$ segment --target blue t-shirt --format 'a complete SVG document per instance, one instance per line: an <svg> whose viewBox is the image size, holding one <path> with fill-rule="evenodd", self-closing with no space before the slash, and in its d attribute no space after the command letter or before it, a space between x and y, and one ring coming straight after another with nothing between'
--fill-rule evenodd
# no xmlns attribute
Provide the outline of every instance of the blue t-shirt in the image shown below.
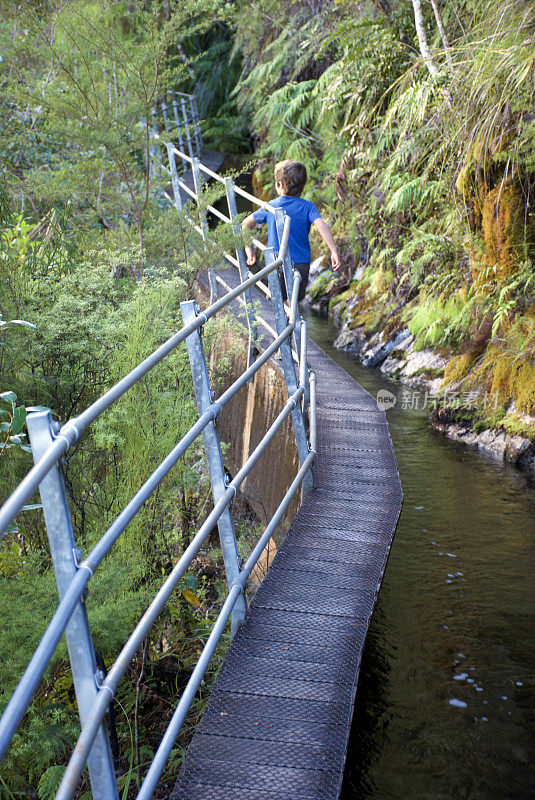
<svg viewBox="0 0 535 800"><path fill-rule="evenodd" d="M282 208L291 219L289 242L290 257L294 263L301 263L310 262L311 257L309 241L309 233L312 223L322 217L313 203L300 197L287 196L283 195L269 202L269 206ZM258 224L267 223L268 233L268 246L278 251L279 247L279 240L276 227L275 214L262 208L252 214Z"/></svg>

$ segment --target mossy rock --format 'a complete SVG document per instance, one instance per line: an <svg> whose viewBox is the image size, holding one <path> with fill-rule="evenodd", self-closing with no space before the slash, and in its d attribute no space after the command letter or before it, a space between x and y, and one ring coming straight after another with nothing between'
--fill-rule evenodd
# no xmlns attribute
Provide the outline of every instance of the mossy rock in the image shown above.
<svg viewBox="0 0 535 800"><path fill-rule="evenodd" d="M404 326L400 315L394 315L388 318L383 327L384 332L386 338L391 338L401 330ZM386 307L385 312L388 313L388 309Z"/></svg>
<svg viewBox="0 0 535 800"><path fill-rule="evenodd" d="M496 359L492 375L491 394L496 394L505 400L513 398L519 412L531 415L535 414L535 366L527 360L519 364L506 358Z"/></svg>
<svg viewBox="0 0 535 800"><path fill-rule="evenodd" d="M316 300L323 296L328 295L335 285L337 279L330 270L326 270L320 273L312 285L308 289L308 294L311 299Z"/></svg>
<svg viewBox="0 0 535 800"><path fill-rule="evenodd" d="M354 296L355 292L353 287L350 288L339 294L331 298L329 302L329 312L332 312L335 306L341 303L345 302Z"/></svg>
<svg viewBox="0 0 535 800"><path fill-rule="evenodd" d="M505 417L502 422L501 427L508 433L512 435L519 435L528 438L533 442L535 442L535 425L525 423L518 419Z"/></svg>
<svg viewBox="0 0 535 800"><path fill-rule="evenodd" d="M485 195L483 200L481 222L484 244L483 263L477 258L472 261L473 278L477 282L486 282L486 267L495 270L497 280L507 278L515 272L522 258L526 236L525 221L525 202L520 185L514 180L494 188Z"/></svg>
<svg viewBox="0 0 535 800"><path fill-rule="evenodd" d="M422 367L410 375L411 378L420 377L425 377L430 380L444 377L445 369L443 368L436 368Z"/></svg>
<svg viewBox="0 0 535 800"><path fill-rule="evenodd" d="M352 315L348 325L351 330L358 328L364 328L366 333L370 333L378 327L379 323L379 316L375 311L370 310Z"/></svg>
<svg viewBox="0 0 535 800"><path fill-rule="evenodd" d="M384 295L387 291L390 283L394 280L395 276L392 270L384 270L381 266L377 270L370 275L370 281L369 285L370 291L373 295L378 296Z"/></svg>
<svg viewBox="0 0 535 800"><path fill-rule="evenodd" d="M478 357L473 353L467 353L455 356L449 361L445 368L443 385L453 384L457 383L467 377L475 363Z"/></svg>

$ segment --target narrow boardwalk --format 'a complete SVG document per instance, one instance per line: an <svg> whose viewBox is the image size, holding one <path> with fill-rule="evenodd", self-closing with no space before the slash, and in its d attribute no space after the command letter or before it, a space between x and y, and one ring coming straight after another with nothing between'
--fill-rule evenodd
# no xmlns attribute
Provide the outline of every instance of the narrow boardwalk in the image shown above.
<svg viewBox="0 0 535 800"><path fill-rule="evenodd" d="M248 619L237 634L221 670L172 795L175 800L335 800L339 796L362 650L401 508L402 491L384 412L378 410L376 401L311 341L308 358L318 377L318 454L314 469L315 487L298 513L252 603Z"/></svg>

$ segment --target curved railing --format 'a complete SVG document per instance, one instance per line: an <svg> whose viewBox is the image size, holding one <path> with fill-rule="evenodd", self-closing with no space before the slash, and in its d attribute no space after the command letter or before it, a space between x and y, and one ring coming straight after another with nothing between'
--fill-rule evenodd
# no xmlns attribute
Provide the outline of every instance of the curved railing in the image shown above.
<svg viewBox="0 0 535 800"><path fill-rule="evenodd" d="M229 254L225 257L240 270L239 286L227 290L202 311L193 300L181 304L183 327L83 412L60 426L48 410L28 414L27 426L35 464L0 510L0 532L5 530L39 487L60 600L46 631L0 720L0 760L4 755L26 711L61 638L66 635L82 730L56 796L57 800L72 798L87 762L94 800L119 800L105 720L106 713L127 668L214 525L218 524L229 592L138 793L139 800L150 800L174 743L229 618L233 635L246 616L245 586L253 568L301 485L305 494L312 485L311 465L315 457L316 435L315 376L308 370L306 323L299 318L297 300L301 277L292 267L288 254L289 219L273 209L279 226L280 249L278 257L272 249L262 247L265 265L255 276L248 273L240 240L236 245L236 257ZM76 547L60 459L95 420L180 344L186 341L200 417L145 482L86 556ZM97 670L91 631L85 608L86 590L95 572L141 507L201 433L204 440L214 502L214 507L140 619L106 676ZM202 339L202 325L237 298L246 305L252 330L256 328L250 290L267 279L275 320L272 343L249 359L247 369L215 400L211 390ZM240 565L230 505L238 490L288 416L292 418L300 464L297 474L244 564ZM245 385L276 351L280 350L289 399L232 481L226 480L216 420L223 407ZM239 193L258 205L266 205L211 171L185 153L168 144L173 161L177 155L201 172L225 184L229 206L229 216L207 207L240 234L234 194ZM201 182L198 176L195 197L201 209L201 226L194 224L204 238L207 234L205 211L201 207ZM283 304L278 268L283 268L291 300L289 308ZM181 181L170 165L176 200ZM308 413L308 432L304 421Z"/></svg>

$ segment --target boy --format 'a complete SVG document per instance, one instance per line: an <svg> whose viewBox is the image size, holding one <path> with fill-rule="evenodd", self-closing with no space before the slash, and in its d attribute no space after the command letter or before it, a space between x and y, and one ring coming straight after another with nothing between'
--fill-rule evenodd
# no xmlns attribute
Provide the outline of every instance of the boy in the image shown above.
<svg viewBox="0 0 535 800"><path fill-rule="evenodd" d="M311 202L300 197L306 183L307 177L306 167L301 162L286 160L275 164L275 184L278 197L269 203L270 207L282 207L291 220L289 242L289 253L295 267L302 276L298 297L299 301L304 299L309 275L310 259L309 231L313 223L330 251L332 268L336 271L340 266L340 258L329 226L325 223L315 205ZM278 251L279 243L274 214L262 208L243 219L242 228L250 229L267 222L268 232L268 245ZM249 244L245 249L248 266L254 265L256 259L253 247ZM283 299L287 299L285 283L281 280Z"/></svg>

